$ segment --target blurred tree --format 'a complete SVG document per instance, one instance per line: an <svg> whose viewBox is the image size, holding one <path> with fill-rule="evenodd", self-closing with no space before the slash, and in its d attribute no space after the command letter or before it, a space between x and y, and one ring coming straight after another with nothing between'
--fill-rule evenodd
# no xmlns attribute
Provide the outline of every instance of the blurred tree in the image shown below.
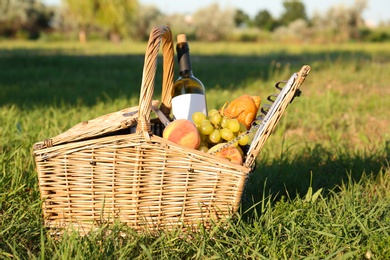
<svg viewBox="0 0 390 260"><path fill-rule="evenodd" d="M355 3L349 7L342 4L337 5L333 6L324 13L314 13L312 20L313 27L315 31L319 34L328 35L326 36L334 41L345 41L351 39L360 39L360 29L364 24L364 20L362 17L363 12L367 7L368 0L355 0Z"/></svg>
<svg viewBox="0 0 390 260"><path fill-rule="evenodd" d="M364 10L368 7L368 0L355 0L355 4L352 5L349 10L350 14L349 24L350 30L350 37L354 39L359 39L360 37L359 28L363 26L364 24L363 14Z"/></svg>
<svg viewBox="0 0 390 260"><path fill-rule="evenodd" d="M308 26L308 22L302 19L298 19L288 24L290 25L286 26L281 26L275 29L273 33L273 39L275 40L287 42L291 43L292 42L304 42L311 38L311 34L310 36L311 31Z"/></svg>
<svg viewBox="0 0 390 260"><path fill-rule="evenodd" d="M24 37L32 39L38 38L40 31L50 29L50 21L54 14L53 10L47 7L38 1L34 0L0 0L0 35L8 37Z"/></svg>
<svg viewBox="0 0 390 260"><path fill-rule="evenodd" d="M91 25L97 25L101 27L109 33L112 40L117 41L121 38L120 37L126 34L128 27L132 22L138 6L137 0L64 0L68 11L68 15L77 21L79 30L79 38L81 42L86 42L86 33Z"/></svg>
<svg viewBox="0 0 390 260"><path fill-rule="evenodd" d="M256 15L254 19L254 25L258 28L262 29L266 31L270 31L274 30L277 26L277 22L272 16L270 12L266 10L260 10Z"/></svg>
<svg viewBox="0 0 390 260"><path fill-rule="evenodd" d="M109 33L110 39L114 42L120 41L120 38L128 34L129 27L134 21L135 16L137 9L139 3L135 0L98 0L98 7L96 15L96 22Z"/></svg>
<svg viewBox="0 0 390 260"><path fill-rule="evenodd" d="M234 28L234 12L232 9L220 10L219 5L217 4L212 4L205 8L200 9L194 13L193 18L193 23L195 27L196 36L199 40L212 41L216 41L225 39L229 35L230 31Z"/></svg>
<svg viewBox="0 0 390 260"><path fill-rule="evenodd" d="M86 42L87 38L87 32L89 28L94 22L96 18L99 7L98 0L64 0L66 9L65 12L69 19L75 20L77 24L79 32L79 38L80 42Z"/></svg>
<svg viewBox="0 0 390 260"><path fill-rule="evenodd" d="M282 25L287 25L292 22L299 19L302 19L306 21L308 20L307 17L304 4L299 0L284 0L283 3L285 10L282 14L280 18L280 21Z"/></svg>
<svg viewBox="0 0 390 260"><path fill-rule="evenodd" d="M171 15L166 17L167 26L168 25L169 25L172 31L173 35L177 35L178 34L183 33L187 35L187 39L193 39L195 35L195 29L193 23L192 17L191 15L179 14L173 14Z"/></svg>
<svg viewBox="0 0 390 260"><path fill-rule="evenodd" d="M249 16L244 11L240 9L236 9L235 11L234 18L234 22L236 27L250 27L251 25L251 20Z"/></svg>
<svg viewBox="0 0 390 260"><path fill-rule="evenodd" d="M154 26L162 24L166 24L165 17L157 7L153 5L141 5L136 13L130 29L130 34L133 39L138 40L148 40L150 32Z"/></svg>

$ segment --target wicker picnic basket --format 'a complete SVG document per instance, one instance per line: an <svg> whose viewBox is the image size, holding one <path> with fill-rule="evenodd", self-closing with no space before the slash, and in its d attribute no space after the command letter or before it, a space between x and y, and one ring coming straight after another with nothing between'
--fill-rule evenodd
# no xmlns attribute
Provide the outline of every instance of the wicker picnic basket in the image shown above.
<svg viewBox="0 0 390 260"><path fill-rule="evenodd" d="M129 108L99 117L76 125L67 131L55 137L36 143L33 149L43 206L45 226L53 230L75 229L82 233L87 233L103 223L122 222L140 232L147 229L154 230L168 229L176 227L197 229L201 223L206 228L214 221L219 221L230 218L238 209L247 178L261 149L309 71L309 67L305 66L297 75L291 90L284 94L283 98L273 116L265 121L256 141L251 146L244 164L240 165L204 152L179 146L159 136L161 132L161 123L157 117L152 117L154 84L159 50L162 44L163 64L163 83L160 109L168 115L170 111L173 80L174 55L171 30L166 25L152 29L147 47L140 93L139 106Z"/></svg>

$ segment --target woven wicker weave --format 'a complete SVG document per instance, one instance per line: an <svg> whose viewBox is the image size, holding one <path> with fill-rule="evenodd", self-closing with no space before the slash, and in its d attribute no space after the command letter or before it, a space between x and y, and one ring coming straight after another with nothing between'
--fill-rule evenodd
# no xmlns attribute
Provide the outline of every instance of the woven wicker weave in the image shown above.
<svg viewBox="0 0 390 260"><path fill-rule="evenodd" d="M126 109L79 124L58 136L35 144L34 153L36 164L46 226L52 229L62 229L75 228L85 234L101 223L120 221L139 231L149 229L153 230L171 228L176 226L196 228L201 223L207 227L212 221L219 221L230 217L239 207L246 180L252 169L253 164L263 145L292 97L288 96L275 117L267 124L265 133L257 142L244 165L233 164L227 160L196 150L182 147L160 137L152 132L151 108L158 54L161 43L163 55L163 80L161 110L168 115L171 105L171 94L173 79L173 47L171 31L167 26L156 27L151 33L146 52L139 106ZM131 135L129 129L132 125L136 129ZM306 72L300 76L304 79L308 72L306 66ZM302 82L298 82L294 88L298 88Z"/></svg>

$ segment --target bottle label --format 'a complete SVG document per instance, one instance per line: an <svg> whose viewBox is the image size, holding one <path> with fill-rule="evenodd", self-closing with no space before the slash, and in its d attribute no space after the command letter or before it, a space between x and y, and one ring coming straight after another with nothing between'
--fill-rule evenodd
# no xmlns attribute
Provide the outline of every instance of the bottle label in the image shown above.
<svg viewBox="0 0 390 260"><path fill-rule="evenodd" d="M205 96L202 94L183 94L172 98L172 112L175 120L176 119L186 119L192 121L192 114L195 112L202 112L207 115L206 106Z"/></svg>

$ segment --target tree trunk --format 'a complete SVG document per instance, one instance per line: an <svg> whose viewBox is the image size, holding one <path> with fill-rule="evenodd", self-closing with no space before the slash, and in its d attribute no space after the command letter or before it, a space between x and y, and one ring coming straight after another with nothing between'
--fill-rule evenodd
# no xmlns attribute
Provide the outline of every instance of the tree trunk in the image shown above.
<svg viewBox="0 0 390 260"><path fill-rule="evenodd" d="M117 44L121 42L121 38L119 34L114 32L111 32L110 35L110 39L112 42Z"/></svg>
<svg viewBox="0 0 390 260"><path fill-rule="evenodd" d="M84 30L80 30L79 33L79 39L80 43L85 43L87 42L87 38L86 31Z"/></svg>

